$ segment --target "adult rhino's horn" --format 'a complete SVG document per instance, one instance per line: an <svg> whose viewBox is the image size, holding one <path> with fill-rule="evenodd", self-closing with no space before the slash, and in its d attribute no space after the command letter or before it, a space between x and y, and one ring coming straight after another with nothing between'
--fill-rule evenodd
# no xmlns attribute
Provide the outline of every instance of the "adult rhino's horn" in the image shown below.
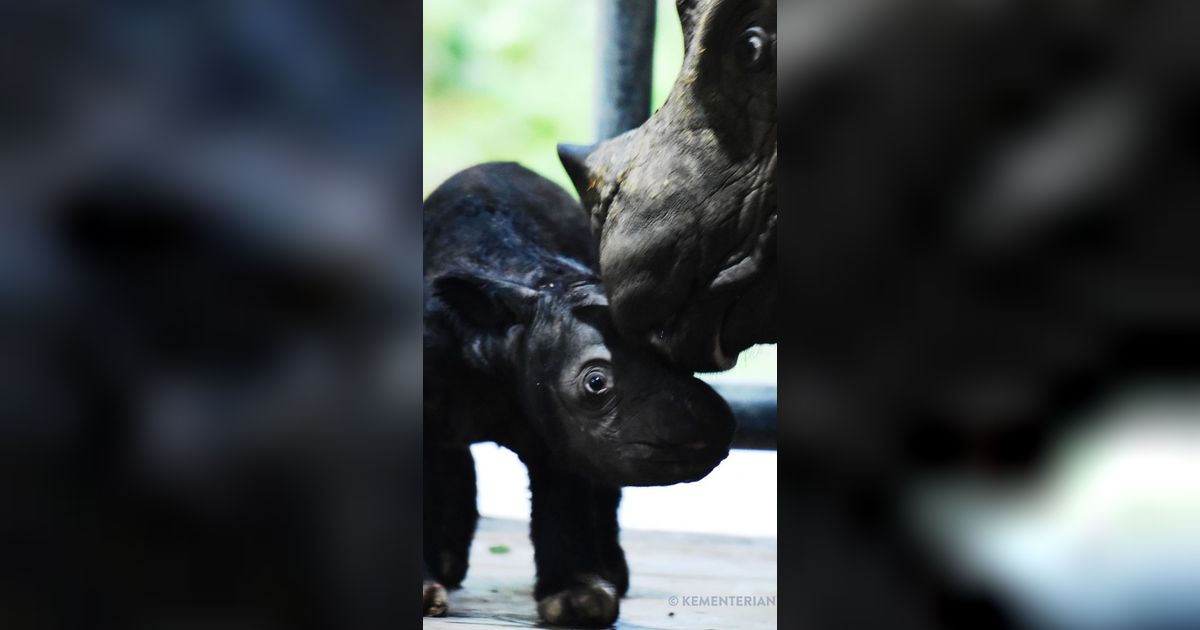
<svg viewBox="0 0 1200 630"><path fill-rule="evenodd" d="M581 199L584 199L591 184L591 175L590 170L586 163L588 158L596 149L598 145L586 145L558 144L557 149L560 160L578 193Z"/></svg>

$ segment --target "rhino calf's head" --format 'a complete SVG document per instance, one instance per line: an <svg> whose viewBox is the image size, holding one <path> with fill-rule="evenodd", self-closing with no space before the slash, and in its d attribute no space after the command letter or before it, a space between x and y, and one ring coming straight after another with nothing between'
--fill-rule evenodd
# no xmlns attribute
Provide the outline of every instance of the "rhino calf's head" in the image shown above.
<svg viewBox="0 0 1200 630"><path fill-rule="evenodd" d="M488 371L503 375L539 436L553 447L562 464L612 486L667 485L701 479L727 457L734 430L734 420L728 405L711 387L690 374L671 368L646 348L626 343L614 328L603 288L593 281L541 282L536 289L485 276L461 273L437 278L434 293L466 322L466 346L479 350L480 362L499 361Z"/></svg>
<svg viewBox="0 0 1200 630"><path fill-rule="evenodd" d="M559 155L589 213L599 242L601 274L610 294L614 322L625 336L656 346L675 366L699 372L731 368L739 352L756 343L773 341L776 274L776 4L774 0L677 0L686 45L682 69L665 104L643 126L592 147L560 145Z"/></svg>

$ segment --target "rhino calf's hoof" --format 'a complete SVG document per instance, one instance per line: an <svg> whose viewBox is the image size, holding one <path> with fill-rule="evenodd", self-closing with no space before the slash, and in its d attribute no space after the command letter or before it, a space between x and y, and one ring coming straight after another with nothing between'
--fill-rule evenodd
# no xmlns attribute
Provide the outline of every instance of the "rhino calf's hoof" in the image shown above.
<svg viewBox="0 0 1200 630"><path fill-rule="evenodd" d="M445 587L435 581L429 580L424 580L422 589L423 611L423 616L441 617L446 615L448 608L448 596Z"/></svg>
<svg viewBox="0 0 1200 630"><path fill-rule="evenodd" d="M593 576L581 583L544 597L538 603L539 617L547 624L560 626L607 627L614 623L619 613L619 598L616 588L606 580Z"/></svg>

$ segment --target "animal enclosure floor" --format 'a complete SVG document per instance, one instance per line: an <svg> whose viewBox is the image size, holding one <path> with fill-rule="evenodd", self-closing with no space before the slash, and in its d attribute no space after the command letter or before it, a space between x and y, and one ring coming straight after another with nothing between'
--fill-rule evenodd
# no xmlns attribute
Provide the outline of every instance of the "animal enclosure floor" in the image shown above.
<svg viewBox="0 0 1200 630"><path fill-rule="evenodd" d="M694 534L624 530L620 535L632 576L629 593L621 602L621 615L615 627L619 630L723 629L752 630L776 628L776 540ZM482 518L471 551L470 570L462 588L450 593L450 614L444 618L424 618L424 629L461 630L473 628L537 628L536 606L531 594L534 573L533 552L525 522Z"/></svg>

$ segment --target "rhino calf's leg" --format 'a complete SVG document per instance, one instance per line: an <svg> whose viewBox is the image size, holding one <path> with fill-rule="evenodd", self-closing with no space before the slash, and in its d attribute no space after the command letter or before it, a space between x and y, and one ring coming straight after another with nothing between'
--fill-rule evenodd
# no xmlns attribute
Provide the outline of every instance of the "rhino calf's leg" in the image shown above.
<svg viewBox="0 0 1200 630"><path fill-rule="evenodd" d="M616 587L619 596L625 597L629 586L629 571L623 550L619 543L619 529L617 513L622 491L618 488L611 488L596 487L594 491L595 511L600 557L603 568L601 575Z"/></svg>
<svg viewBox="0 0 1200 630"><path fill-rule="evenodd" d="M534 546L537 577L534 594L541 619L552 625L606 627L614 623L619 613L620 590L611 579L622 579L626 588L628 580L622 553L620 566L613 566L614 556L605 554L616 543L603 534L610 532L615 534L615 512L619 491L606 488L602 489L580 476L545 463L536 463L529 466L532 497L531 533Z"/></svg>
<svg viewBox="0 0 1200 630"><path fill-rule="evenodd" d="M445 448L438 453L439 482L442 498L440 521L440 540L435 558L430 558L430 564L438 580L449 589L460 586L468 571L469 551L479 519L476 500L476 477L473 457L468 448Z"/></svg>
<svg viewBox="0 0 1200 630"><path fill-rule="evenodd" d="M459 587L467 572L469 550L477 523L476 492L474 462L468 447L444 447L427 441L425 445L424 472L422 551L423 555L423 579L422 596L424 616L444 616L448 608L447 588Z"/></svg>

